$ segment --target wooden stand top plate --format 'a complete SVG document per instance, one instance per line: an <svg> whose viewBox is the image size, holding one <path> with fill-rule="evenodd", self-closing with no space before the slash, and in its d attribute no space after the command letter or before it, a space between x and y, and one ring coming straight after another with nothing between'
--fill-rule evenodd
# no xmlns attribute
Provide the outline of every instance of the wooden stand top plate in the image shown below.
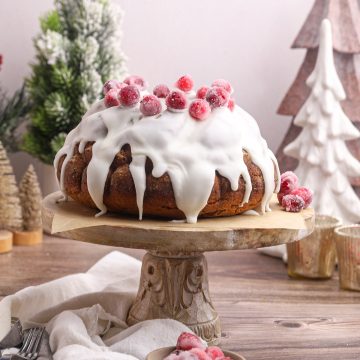
<svg viewBox="0 0 360 360"><path fill-rule="evenodd" d="M143 249L160 252L173 253L247 249L277 245L299 240L309 235L313 231L315 218L313 209L306 209L299 213L287 213L281 210L275 200L271 206L273 211L260 216L247 216L243 215L219 218L201 219L195 224L191 224L175 222L164 219L145 219L141 221L134 217L128 217L118 214L112 214L101 217L95 218L96 211L83 206L73 201L57 203L61 192L57 192L47 196L43 201L43 222L45 230L76 240L105 245ZM58 224L54 229L54 220ZM64 228L63 224L68 224Z"/></svg>

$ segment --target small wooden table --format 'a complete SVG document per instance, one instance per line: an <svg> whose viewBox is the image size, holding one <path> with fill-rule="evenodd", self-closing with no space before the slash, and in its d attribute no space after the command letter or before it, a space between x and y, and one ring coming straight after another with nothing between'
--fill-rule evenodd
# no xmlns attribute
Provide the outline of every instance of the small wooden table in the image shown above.
<svg viewBox="0 0 360 360"><path fill-rule="evenodd" d="M360 293L339 290L337 273L330 281L317 281L293 280L288 278L284 264L280 260L267 257L254 250L215 252L206 254L209 265L210 285L213 301L222 320L222 346L230 350L239 352L250 360L360 360ZM31 247L15 247L12 253L0 255L0 298L13 293L27 286L40 284L69 274L85 271L103 256L111 251L119 249L107 246L89 244L75 241L46 236L43 244ZM143 250L120 249L122 251L141 259L144 254Z"/></svg>

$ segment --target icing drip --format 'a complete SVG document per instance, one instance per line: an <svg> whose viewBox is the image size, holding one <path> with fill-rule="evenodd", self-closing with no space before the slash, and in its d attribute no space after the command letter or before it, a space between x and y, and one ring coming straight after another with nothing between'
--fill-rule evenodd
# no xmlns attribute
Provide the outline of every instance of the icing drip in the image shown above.
<svg viewBox="0 0 360 360"><path fill-rule="evenodd" d="M139 218L142 219L144 193L146 189L145 161L147 157L153 162L152 176L159 177L166 173L170 176L177 207L184 212L187 222L195 223L200 212L206 205L212 190L216 171L229 180L233 191L237 191L239 178L242 176L245 182L245 192L242 205L249 200L252 190L251 178L243 159L243 149L249 153L253 162L261 169L264 178L265 190L259 211L263 213L270 210L269 205L273 192L279 189L279 180L275 186L274 181L275 170L280 180L280 174L275 156L269 149L266 142L261 136L257 123L247 112L236 106L232 113L227 107L215 108L205 121L194 121L186 110L182 112L172 112L165 110L159 115L146 117L142 117L138 106L131 108L115 107L105 108L102 99L91 106L77 127L69 133L63 147L56 156L54 163L56 170L61 156L66 155L61 169L60 188L64 193L64 170L68 161L73 156L75 146L79 143L79 153L83 152L87 142L94 141L91 160L87 169L87 183L89 192L94 202L100 211L97 215L105 214L107 210L103 202L104 188L110 166L115 156L126 143L131 147L132 161L129 168L136 188L136 199L139 211Z"/></svg>

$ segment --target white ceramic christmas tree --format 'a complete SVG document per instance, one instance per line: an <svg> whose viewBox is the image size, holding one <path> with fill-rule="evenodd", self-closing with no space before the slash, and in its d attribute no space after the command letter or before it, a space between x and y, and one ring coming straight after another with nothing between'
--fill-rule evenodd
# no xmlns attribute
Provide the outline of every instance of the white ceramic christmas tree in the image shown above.
<svg viewBox="0 0 360 360"><path fill-rule="evenodd" d="M300 180L300 183L314 191L314 199L312 205L318 213L340 217L345 222L360 222L360 200L351 187L349 177L360 176L360 162L349 152L344 141L360 138L360 133L345 114L340 104L346 97L345 92L335 68L333 53L331 25L329 19L324 19L321 25L319 51L316 65L312 73L307 80L307 84L311 89L311 93L294 120L294 124L303 128L299 136L284 149L285 154L298 159L299 164L295 171Z"/></svg>

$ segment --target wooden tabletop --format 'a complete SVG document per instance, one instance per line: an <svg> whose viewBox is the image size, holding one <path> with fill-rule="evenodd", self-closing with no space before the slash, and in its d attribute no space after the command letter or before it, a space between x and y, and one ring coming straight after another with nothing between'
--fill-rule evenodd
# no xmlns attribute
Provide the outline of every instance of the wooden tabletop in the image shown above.
<svg viewBox="0 0 360 360"><path fill-rule="evenodd" d="M210 288L214 304L221 318L223 333L222 346L230 350L237 351L250 360L360 360L360 292L339 291L337 273L333 279L326 281L312 281L292 280L288 278L285 267L280 260L261 255L255 250L208 253ZM38 284L70 274L85 271L104 255L113 250L120 250L110 247L85 243L46 236L43 245L28 247L15 247L12 253L0 255L0 298L28 286ZM127 253L140 259L144 251L123 249Z"/></svg>

